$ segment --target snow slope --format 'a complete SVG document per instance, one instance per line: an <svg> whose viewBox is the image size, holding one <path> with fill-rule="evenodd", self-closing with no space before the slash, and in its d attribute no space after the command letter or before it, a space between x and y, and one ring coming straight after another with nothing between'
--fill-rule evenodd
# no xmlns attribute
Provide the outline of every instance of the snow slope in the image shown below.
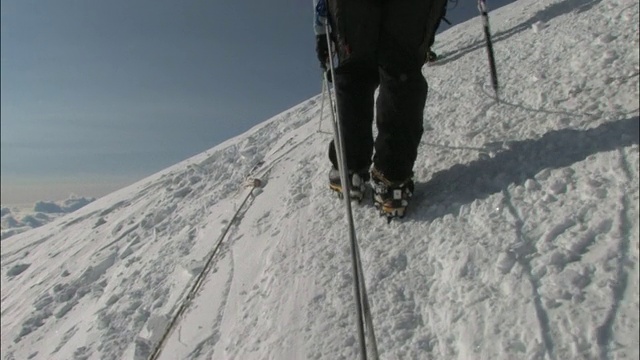
<svg viewBox="0 0 640 360"><path fill-rule="evenodd" d="M406 219L386 225L367 200L353 209L381 359L638 359L639 133L639 62L638 2L634 0L522 0L490 13L502 91L500 103L492 100L479 19L462 24L438 36L439 52L446 56L438 65L423 68L431 89L425 111L425 133L416 167L416 196ZM167 338L159 359L354 359L358 357L355 308L346 222L342 203L327 191L326 145L331 136L329 119L321 120L321 96L317 96L210 150L94 202L68 216L1 242L1 359L144 359L150 356L176 313L183 312ZM187 297L213 252L213 263L195 297ZM263 187L251 189L252 179L260 179Z"/></svg>

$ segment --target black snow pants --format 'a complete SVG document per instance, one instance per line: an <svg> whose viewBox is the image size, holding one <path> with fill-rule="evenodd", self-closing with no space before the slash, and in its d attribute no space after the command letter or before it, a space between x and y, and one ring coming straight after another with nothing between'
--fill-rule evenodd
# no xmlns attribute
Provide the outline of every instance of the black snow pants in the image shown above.
<svg viewBox="0 0 640 360"><path fill-rule="evenodd" d="M423 115L428 87L421 70L447 0L328 0L332 36L338 41L336 45L339 61L335 71L335 83L339 114L342 125L341 131L344 136L347 166L350 171L362 171L372 165L390 181L402 181L412 176L418 148L423 132ZM329 150L329 157L334 167L338 167L333 141ZM376 114L377 136L374 142L372 126L375 106ZM374 92L379 87L378 97L374 100Z"/></svg>

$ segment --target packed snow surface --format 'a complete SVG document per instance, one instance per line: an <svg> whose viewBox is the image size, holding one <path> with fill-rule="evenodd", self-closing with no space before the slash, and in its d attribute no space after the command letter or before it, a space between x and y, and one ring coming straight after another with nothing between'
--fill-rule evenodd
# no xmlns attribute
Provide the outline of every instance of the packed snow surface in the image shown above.
<svg viewBox="0 0 640 360"><path fill-rule="evenodd" d="M437 50L445 57L438 63L422 69L431 87L425 111L425 132L415 168L416 194L405 219L387 224L368 200L352 207L381 359L639 359L638 247L639 243L639 61L638 2L634 0L521 0L490 13L501 90L499 103L493 98L480 19L458 25L437 37ZM147 359L167 332L159 359L358 359L359 352L350 250L344 204L328 191L326 147L332 135L328 109L319 95L210 150L91 203L72 214L1 242L1 359ZM202 283L195 297L187 297L198 278ZM212 253L211 269L205 266Z"/></svg>

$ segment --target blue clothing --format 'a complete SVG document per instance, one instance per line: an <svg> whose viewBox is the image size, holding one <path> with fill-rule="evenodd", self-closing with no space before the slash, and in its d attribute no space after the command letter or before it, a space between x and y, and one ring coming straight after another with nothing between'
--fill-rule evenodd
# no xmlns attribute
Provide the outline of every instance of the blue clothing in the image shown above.
<svg viewBox="0 0 640 360"><path fill-rule="evenodd" d="M325 25L327 21L327 5L326 0L313 0L314 8L314 30L316 35L321 35L326 33L325 29Z"/></svg>

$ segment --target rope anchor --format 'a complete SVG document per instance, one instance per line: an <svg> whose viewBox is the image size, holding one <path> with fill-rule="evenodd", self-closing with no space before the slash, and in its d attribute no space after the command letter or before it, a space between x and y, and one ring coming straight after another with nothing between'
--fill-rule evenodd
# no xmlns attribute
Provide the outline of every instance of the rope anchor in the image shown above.
<svg viewBox="0 0 640 360"><path fill-rule="evenodd" d="M260 188L262 187L262 181L258 178L249 178L245 181L244 185L245 187Z"/></svg>

